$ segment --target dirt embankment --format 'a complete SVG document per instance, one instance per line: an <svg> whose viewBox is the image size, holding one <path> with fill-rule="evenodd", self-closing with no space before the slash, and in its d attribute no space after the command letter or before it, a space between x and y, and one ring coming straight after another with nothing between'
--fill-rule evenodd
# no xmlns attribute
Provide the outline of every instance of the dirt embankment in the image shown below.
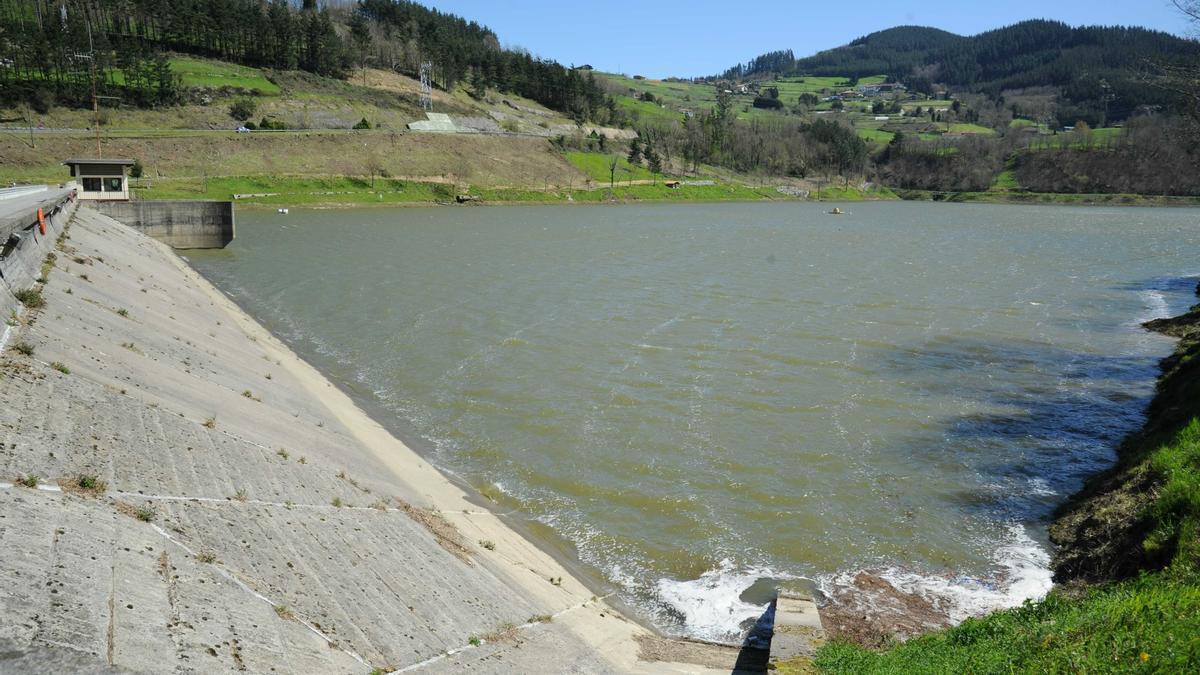
<svg viewBox="0 0 1200 675"><path fill-rule="evenodd" d="M1164 360L1155 398L1149 407L1147 423L1139 433L1126 440L1119 450L1117 465L1090 480L1081 491L1060 509L1050 529L1051 538L1059 547L1054 559L1055 581L1060 584L1104 582L1132 577L1144 570L1160 569L1169 561L1172 551L1149 552L1143 546L1143 540L1151 528L1146 512L1161 480L1149 467L1149 455L1160 444L1200 412L1200 307L1196 305L1187 313L1177 317L1152 321L1144 325L1147 329L1181 339L1176 351Z"/></svg>

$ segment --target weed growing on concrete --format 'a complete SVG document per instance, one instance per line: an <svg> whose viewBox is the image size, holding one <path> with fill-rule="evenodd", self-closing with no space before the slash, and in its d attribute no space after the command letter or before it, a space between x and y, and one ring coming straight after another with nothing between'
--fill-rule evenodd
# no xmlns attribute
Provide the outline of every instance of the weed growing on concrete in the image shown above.
<svg viewBox="0 0 1200 675"><path fill-rule="evenodd" d="M482 636L483 640L489 642L516 641L518 630L514 624L506 622L497 627L496 629Z"/></svg>
<svg viewBox="0 0 1200 675"><path fill-rule="evenodd" d="M45 301L40 291L35 289L23 289L13 292L14 297L24 305L30 308L39 308L45 306Z"/></svg>
<svg viewBox="0 0 1200 675"><path fill-rule="evenodd" d="M490 551L495 551L496 545L493 541L489 540L479 540L479 545L483 548Z"/></svg>
<svg viewBox="0 0 1200 675"><path fill-rule="evenodd" d="M336 474L336 477L340 479L345 480L347 479L347 475L345 470L343 469Z"/></svg>
<svg viewBox="0 0 1200 675"><path fill-rule="evenodd" d="M289 457L289 452L285 449L281 448L276 451L276 454L286 461Z"/></svg>
<svg viewBox="0 0 1200 675"><path fill-rule="evenodd" d="M34 346L24 342L19 342L13 345L13 350L25 356L32 356L35 350Z"/></svg>
<svg viewBox="0 0 1200 675"><path fill-rule="evenodd" d="M120 308L115 312L120 316L126 318L129 316L128 310L124 308Z"/></svg>
<svg viewBox="0 0 1200 675"><path fill-rule="evenodd" d="M138 507L134 512L134 516L139 520L145 522L152 522L156 516L156 512L152 507L147 505L147 506Z"/></svg>
<svg viewBox="0 0 1200 675"><path fill-rule="evenodd" d="M344 503L340 497L334 497L331 502L332 506L339 508L343 507Z"/></svg>
<svg viewBox="0 0 1200 675"><path fill-rule="evenodd" d="M374 508L381 511L387 511L388 507L387 503L382 500L383 499L379 499L370 505Z"/></svg>
<svg viewBox="0 0 1200 675"><path fill-rule="evenodd" d="M233 497L233 499L242 502L246 502L248 498L247 491L243 488L242 488L237 490L237 491Z"/></svg>
<svg viewBox="0 0 1200 675"><path fill-rule="evenodd" d="M551 623L553 620L553 616L546 614L540 615L535 615L529 618L527 622L532 624Z"/></svg>
<svg viewBox="0 0 1200 675"><path fill-rule="evenodd" d="M299 458L298 463L302 465L307 463L307 458L303 456Z"/></svg>
<svg viewBox="0 0 1200 675"><path fill-rule="evenodd" d="M71 371L67 366L60 362L57 361L50 364L51 368L60 372L61 373L69 375Z"/></svg>
<svg viewBox="0 0 1200 675"><path fill-rule="evenodd" d="M210 551L205 551L197 554L196 557L197 561L207 564L211 564L216 562L217 558L216 554Z"/></svg>
<svg viewBox="0 0 1200 675"><path fill-rule="evenodd" d="M16 481L20 485L32 489L38 487L40 480L39 476L32 474L19 476Z"/></svg>
<svg viewBox="0 0 1200 675"><path fill-rule="evenodd" d="M276 605L274 609L277 615L282 619L286 620L290 620L294 618L294 615L290 608L285 605Z"/></svg>
<svg viewBox="0 0 1200 675"><path fill-rule="evenodd" d="M255 396L251 390L247 389L242 392L242 396L246 398L257 402L261 402L261 399Z"/></svg>
<svg viewBox="0 0 1200 675"><path fill-rule="evenodd" d="M42 278L46 278L49 272L53 267L57 259L57 256L55 252L51 251L46 256L41 267L41 274Z"/></svg>
<svg viewBox="0 0 1200 675"><path fill-rule="evenodd" d="M482 644L482 640L478 637L473 635L469 637L468 642L471 646L476 647L480 646Z"/></svg>
<svg viewBox="0 0 1200 675"><path fill-rule="evenodd" d="M216 425L216 417L209 417L201 424L206 428L211 429L215 429Z"/></svg>
<svg viewBox="0 0 1200 675"><path fill-rule="evenodd" d="M82 474L73 478L60 480L59 484L62 489L67 492L78 493L94 496L104 493L107 489L107 484L99 476L91 474Z"/></svg>
<svg viewBox="0 0 1200 675"><path fill-rule="evenodd" d="M20 322L15 310L10 310L10 317L6 321L7 325L11 327L18 326Z"/></svg>

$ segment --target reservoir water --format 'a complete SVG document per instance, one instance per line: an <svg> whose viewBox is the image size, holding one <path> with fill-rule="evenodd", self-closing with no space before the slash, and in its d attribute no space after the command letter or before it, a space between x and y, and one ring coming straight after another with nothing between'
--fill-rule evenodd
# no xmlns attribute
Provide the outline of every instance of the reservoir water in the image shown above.
<svg viewBox="0 0 1200 675"><path fill-rule="evenodd" d="M647 617L670 631L727 640L741 621L762 611L744 591L760 578L806 578L828 587L855 570L874 569L905 589L928 594L957 618L1038 596L1049 587L1046 516L1090 474L1108 464L1121 437L1138 426L1169 340L1140 330L1139 322L1186 309L1200 269L1200 210L875 203L843 206L846 216L827 216L828 204L771 204L444 208L239 213L238 239L225 251L187 254L195 267L444 469L461 476L602 575Z"/></svg>

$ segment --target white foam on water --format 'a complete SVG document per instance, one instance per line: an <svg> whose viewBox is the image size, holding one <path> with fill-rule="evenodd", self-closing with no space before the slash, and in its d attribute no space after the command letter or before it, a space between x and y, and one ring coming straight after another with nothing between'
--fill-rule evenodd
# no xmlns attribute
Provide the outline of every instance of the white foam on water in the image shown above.
<svg viewBox="0 0 1200 675"><path fill-rule="evenodd" d="M921 573L893 567L880 571L878 575L900 590L918 595L929 601L955 623L996 610L1019 606L1027 600L1041 600L1053 586L1049 553L1033 540L1020 523L1010 523L1008 527L1008 539L996 548L992 557L1002 571L995 579L966 576L952 577ZM821 580L822 590L829 595L832 587L847 586L854 574L841 574Z"/></svg>
<svg viewBox="0 0 1200 675"><path fill-rule="evenodd" d="M1144 311L1139 315L1136 323L1139 324L1152 320L1171 317L1172 313L1165 294L1162 290L1154 289L1139 291L1138 295L1145 307Z"/></svg>
<svg viewBox="0 0 1200 675"><path fill-rule="evenodd" d="M770 570L754 568L738 569L730 559L724 559L717 567L702 574L699 579L682 581L664 578L656 582L658 597L682 617L684 632L691 637L715 641L732 641L740 639L742 631L741 624L748 619L757 619L767 608L767 604L757 605L741 601L740 596L760 578L782 578L779 574Z"/></svg>

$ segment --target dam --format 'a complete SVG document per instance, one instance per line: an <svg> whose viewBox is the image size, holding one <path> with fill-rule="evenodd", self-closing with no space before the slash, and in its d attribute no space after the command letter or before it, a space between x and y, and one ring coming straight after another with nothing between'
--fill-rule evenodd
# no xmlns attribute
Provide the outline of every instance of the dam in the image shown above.
<svg viewBox="0 0 1200 675"><path fill-rule="evenodd" d="M350 399L191 269L164 244L91 208L80 208L69 193L49 191L11 203L7 215L48 199L59 209L4 263L5 279L34 284L43 302L22 309L15 298L0 383L0 670L22 671L34 667L88 672L110 666L134 671L189 670L201 672L731 672L740 656L737 648L668 639L622 614L603 585L532 543L469 488L446 477L361 411Z"/></svg>

